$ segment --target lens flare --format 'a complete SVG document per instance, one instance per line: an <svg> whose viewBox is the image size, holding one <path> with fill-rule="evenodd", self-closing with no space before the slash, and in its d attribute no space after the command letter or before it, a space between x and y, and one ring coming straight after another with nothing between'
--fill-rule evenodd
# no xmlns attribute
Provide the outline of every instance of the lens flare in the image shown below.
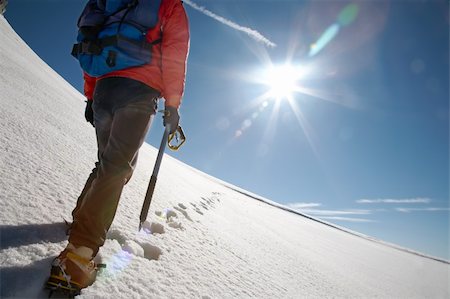
<svg viewBox="0 0 450 299"><path fill-rule="evenodd" d="M354 22L357 17L359 9L356 4L349 4L342 9L337 18L337 21L326 29L315 43L311 44L310 49L308 56L312 57L316 55L326 47L338 34L342 27L349 25Z"/></svg>
<svg viewBox="0 0 450 299"><path fill-rule="evenodd" d="M338 18L338 22L341 26L345 26L349 25L354 22L358 14L359 8L356 4L349 4L339 13Z"/></svg>
<svg viewBox="0 0 450 299"><path fill-rule="evenodd" d="M334 39L338 33L340 29L340 27L338 24L334 24L327 28L327 29L315 43L311 45L309 53L309 57L315 56L317 54L328 45L330 41Z"/></svg>
<svg viewBox="0 0 450 299"><path fill-rule="evenodd" d="M107 261L106 260L107 268L105 269L106 273L105 272L104 276L113 278L118 279L123 272L123 270L127 268L131 262L133 258L133 255L123 250L120 250Z"/></svg>

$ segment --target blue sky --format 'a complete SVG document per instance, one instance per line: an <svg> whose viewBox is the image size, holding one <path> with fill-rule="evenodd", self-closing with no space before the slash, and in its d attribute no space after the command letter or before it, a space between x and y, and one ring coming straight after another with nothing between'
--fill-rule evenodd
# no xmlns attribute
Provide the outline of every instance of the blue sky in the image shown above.
<svg viewBox="0 0 450 299"><path fill-rule="evenodd" d="M191 43L185 97L181 110L182 124L189 140L182 150L171 155L205 172L265 197L359 232L433 255L449 259L448 237L449 233L449 9L447 1L255 1L195 1L186 2L191 29ZM69 54L76 35L76 21L85 1L15 0L10 2L5 16L19 34L39 56L78 89L82 89L81 74L77 63ZM271 64L280 65L289 63L299 77L290 96L278 100L267 94L271 87L262 81ZM157 119L148 137L149 143L158 147L163 128Z"/></svg>

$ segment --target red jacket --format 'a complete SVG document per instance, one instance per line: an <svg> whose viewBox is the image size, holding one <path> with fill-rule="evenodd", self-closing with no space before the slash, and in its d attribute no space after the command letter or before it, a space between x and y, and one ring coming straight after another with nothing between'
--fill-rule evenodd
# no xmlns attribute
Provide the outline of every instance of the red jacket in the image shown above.
<svg viewBox="0 0 450 299"><path fill-rule="evenodd" d="M159 11L159 17L158 24L147 32L147 40L150 42L159 39L162 35L162 42L153 46L152 53L152 60L150 64L145 65L112 72L99 78L92 77L84 72L84 91L86 96L89 100L93 100L93 93L95 86L96 80L107 77L125 77L134 79L142 82L161 92L162 97L164 97L166 105L178 108L180 105L184 90L187 57L189 48L189 29L188 20L183 6L181 0L162 0Z"/></svg>

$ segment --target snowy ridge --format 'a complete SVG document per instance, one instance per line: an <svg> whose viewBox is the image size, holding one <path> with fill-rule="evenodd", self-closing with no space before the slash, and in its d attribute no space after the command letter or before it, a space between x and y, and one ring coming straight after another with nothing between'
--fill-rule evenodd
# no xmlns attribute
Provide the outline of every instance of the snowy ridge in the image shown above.
<svg viewBox="0 0 450 299"><path fill-rule="evenodd" d="M398 250L406 252L423 257L438 261L443 263L450 264L450 261L437 257L425 254L417 251L378 239L355 231L349 229L323 220L304 213L298 211L270 200L237 187L230 185L228 185L229 188L234 190L245 195L273 206L284 210L301 216L306 218L323 224L334 228L347 233L381 244L394 248Z"/></svg>
<svg viewBox="0 0 450 299"><path fill-rule="evenodd" d="M401 251L427 258L444 263L450 264L450 261L437 257L420 252L388 242L366 235L332 223L326 221L301 212L256 194L233 185L227 182L211 176L199 170L197 170L200 174L227 187L228 188L244 195L280 209L284 210L317 222L339 230L350 234L356 236L381 244L394 248Z"/></svg>
<svg viewBox="0 0 450 299"><path fill-rule="evenodd" d="M140 152L140 160L130 183L125 187L115 220L97 258L108 265L94 284L82 292L81 298L370 298L446 298L450 296L448 278L450 268L448 264L392 248L343 231L289 211L285 208L204 174L167 155L163 161L148 218L142 231L137 233L139 214L157 152L155 148L145 143ZM66 245L63 218L70 220L71 211L96 158L94 130L84 119L84 98L40 59L17 35L4 18L0 16L0 185L2 189L0 196L0 298L46 298L48 294L41 288L48 275L51 261ZM149 134L162 134L152 130Z"/></svg>

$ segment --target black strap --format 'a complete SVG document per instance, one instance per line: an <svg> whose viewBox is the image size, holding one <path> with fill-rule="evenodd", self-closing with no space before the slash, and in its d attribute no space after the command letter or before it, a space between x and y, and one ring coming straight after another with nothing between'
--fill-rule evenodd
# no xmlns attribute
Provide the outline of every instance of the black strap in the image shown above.
<svg viewBox="0 0 450 299"><path fill-rule="evenodd" d="M120 30L125 19L127 15L131 10L133 8L137 6L138 2L138 0L133 0L133 1L129 3L126 7L126 11L122 17L120 21L120 23L117 30L117 34L119 34Z"/></svg>
<svg viewBox="0 0 450 299"><path fill-rule="evenodd" d="M112 46L117 46L120 40L126 41L139 47L145 50L151 51L153 45L157 44L162 42L162 37L149 43L147 40L139 41L132 39L122 35L115 35L113 36L108 36L104 38L91 41L84 41L80 43L74 45L71 54L77 58L79 54L83 54L100 55L105 47Z"/></svg>

